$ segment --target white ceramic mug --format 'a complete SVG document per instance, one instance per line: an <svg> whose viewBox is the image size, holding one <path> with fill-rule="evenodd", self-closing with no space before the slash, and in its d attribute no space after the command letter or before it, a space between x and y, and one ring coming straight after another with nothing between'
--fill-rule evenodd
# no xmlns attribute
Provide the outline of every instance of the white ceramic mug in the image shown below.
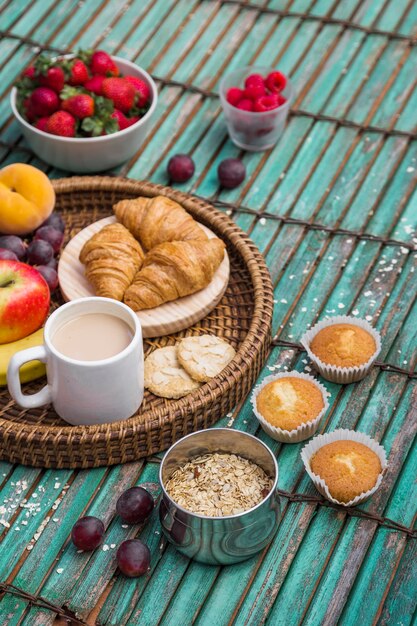
<svg viewBox="0 0 417 626"><path fill-rule="evenodd" d="M14 400L23 408L35 408L52 402L57 414L70 424L77 425L89 425L113 422L129 418L137 411L143 399L144 389L143 356L143 346L141 325L135 313L123 303L108 298L88 297L68 302L53 312L46 322L44 330L44 345L30 348L17 353L11 358L7 373L7 380L9 391ZM73 318L92 313L105 313L116 317L127 323L133 334L132 340L126 348L114 356L102 360L88 361L76 360L63 355L54 347L52 339L56 331L64 324ZM19 376L19 369L25 362L39 360L46 364L47 374L47 384L39 392L32 395L22 394Z"/></svg>

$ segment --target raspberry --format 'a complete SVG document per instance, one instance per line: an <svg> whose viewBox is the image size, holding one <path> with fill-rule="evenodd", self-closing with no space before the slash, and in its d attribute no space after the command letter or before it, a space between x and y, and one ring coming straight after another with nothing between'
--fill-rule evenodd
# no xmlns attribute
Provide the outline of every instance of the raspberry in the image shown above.
<svg viewBox="0 0 417 626"><path fill-rule="evenodd" d="M250 74L245 80L245 88L248 88L254 85L260 84L264 84L264 80L261 74Z"/></svg>
<svg viewBox="0 0 417 626"><path fill-rule="evenodd" d="M257 112L264 112L269 111L275 109L279 106L279 101L277 96L275 94L271 95L267 95L257 99L254 103L253 111Z"/></svg>
<svg viewBox="0 0 417 626"><path fill-rule="evenodd" d="M245 83L244 97L254 100L266 94L266 91L263 77L259 74L252 74L246 78Z"/></svg>
<svg viewBox="0 0 417 626"><path fill-rule="evenodd" d="M255 134L256 134L257 137L262 137L274 131L274 127L272 125L271 127L261 128L257 130Z"/></svg>
<svg viewBox="0 0 417 626"><path fill-rule="evenodd" d="M237 106L239 102L244 96L244 91L236 87L232 87L227 91L226 98L227 102L233 106Z"/></svg>
<svg viewBox="0 0 417 626"><path fill-rule="evenodd" d="M281 92L285 88L287 81L285 75L278 71L274 71L268 75L265 81L265 84L269 91L273 93L277 93Z"/></svg>
<svg viewBox="0 0 417 626"><path fill-rule="evenodd" d="M245 99L240 100L236 106L238 109L246 111L253 111L254 109L253 103L252 100L244 98Z"/></svg>

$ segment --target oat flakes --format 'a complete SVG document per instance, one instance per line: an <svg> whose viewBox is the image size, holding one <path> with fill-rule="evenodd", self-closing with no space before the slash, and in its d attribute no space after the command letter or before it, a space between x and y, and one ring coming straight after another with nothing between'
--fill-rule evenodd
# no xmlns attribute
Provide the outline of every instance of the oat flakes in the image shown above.
<svg viewBox="0 0 417 626"><path fill-rule="evenodd" d="M214 453L196 457L175 471L166 485L166 491L175 502L188 511L209 517L233 515L241 513L259 504L271 490L272 481L260 467L254 463L237 455L229 454Z"/></svg>

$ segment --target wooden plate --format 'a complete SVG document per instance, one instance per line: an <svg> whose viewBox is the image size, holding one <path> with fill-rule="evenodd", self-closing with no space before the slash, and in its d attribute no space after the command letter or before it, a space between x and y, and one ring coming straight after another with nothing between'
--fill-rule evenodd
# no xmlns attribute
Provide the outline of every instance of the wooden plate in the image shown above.
<svg viewBox="0 0 417 626"><path fill-rule="evenodd" d="M180 331L198 322L214 309L221 299L228 285L230 268L229 259L226 251L224 258L209 285L205 288L193 294L162 305L155 308L136 312L141 324L144 337L158 337ZM95 295L94 288L86 278L84 274L84 266L79 260L79 254L85 242L105 226L117 221L113 215L93 223L78 233L67 245L61 255L58 267L59 283L64 298L68 301L83 297ZM209 238L217 236L209 229L200 223L201 228L205 231Z"/></svg>

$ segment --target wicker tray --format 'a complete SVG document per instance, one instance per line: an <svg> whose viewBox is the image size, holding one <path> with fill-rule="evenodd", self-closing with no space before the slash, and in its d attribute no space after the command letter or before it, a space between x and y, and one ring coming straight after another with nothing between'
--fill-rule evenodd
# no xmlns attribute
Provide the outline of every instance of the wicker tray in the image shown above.
<svg viewBox="0 0 417 626"><path fill-rule="evenodd" d="M121 199L142 195L151 196L163 194L179 202L199 221L206 225L226 242L231 264L230 281L225 294L217 307L201 321L190 328L173 335L145 340L145 352L174 343L177 337L208 332L225 338L238 350L235 358L222 373L194 392L178 400L161 399L148 392L138 414L127 421L97 426L69 426L57 416L52 407L24 411L13 403L6 389L0 390L0 459L41 467L87 468L128 462L166 449L174 442L186 434L212 425L234 407L251 389L265 360L269 346L273 304L270 276L262 256L250 239L226 216L209 205L191 196L172 189L149 183L110 177L74 177L54 181L57 198L57 208L63 215L67 224L66 241L87 225L110 214L112 205ZM42 379L25 385L25 393L37 391L46 382ZM63 303L61 296L55 296L53 304L54 309Z"/></svg>

